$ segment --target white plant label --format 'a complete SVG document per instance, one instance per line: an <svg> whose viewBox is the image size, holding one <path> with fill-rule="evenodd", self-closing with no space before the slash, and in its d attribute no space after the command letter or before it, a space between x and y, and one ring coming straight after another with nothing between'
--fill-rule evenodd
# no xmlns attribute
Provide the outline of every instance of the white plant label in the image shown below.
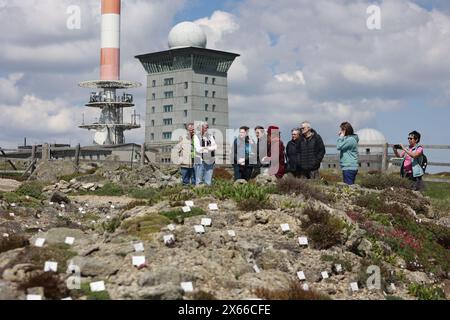
<svg viewBox="0 0 450 320"><path fill-rule="evenodd" d="M181 284L181 288L182 288L184 292L192 292L194 291L192 282L182 282Z"/></svg>
<svg viewBox="0 0 450 320"><path fill-rule="evenodd" d="M90 290L93 292L98 292L105 291L105 285L104 281L100 281L98 282L94 282L90 283Z"/></svg>
<svg viewBox="0 0 450 320"><path fill-rule="evenodd" d="M209 227L210 225L211 227L212 222L213 221L209 218L203 218L201 221L201 225Z"/></svg>
<svg viewBox="0 0 450 320"><path fill-rule="evenodd" d="M194 225L195 232L201 234L205 233L205 230L203 225L196 225L195 227Z"/></svg>
<svg viewBox="0 0 450 320"><path fill-rule="evenodd" d="M45 262L44 268L44 272L48 272L52 271L53 272L57 272L58 263L56 262L49 261Z"/></svg>
<svg viewBox="0 0 450 320"><path fill-rule="evenodd" d="M43 238L38 238L37 240L36 238L35 245L37 247L43 247L44 243L45 243L45 239Z"/></svg>
<svg viewBox="0 0 450 320"><path fill-rule="evenodd" d="M138 244L134 244L134 248L136 252L142 252L144 251L144 247L143 243L136 243Z"/></svg>
<svg viewBox="0 0 450 320"><path fill-rule="evenodd" d="M73 237L66 237L65 240L65 244L72 245L74 244L75 240L75 238Z"/></svg>

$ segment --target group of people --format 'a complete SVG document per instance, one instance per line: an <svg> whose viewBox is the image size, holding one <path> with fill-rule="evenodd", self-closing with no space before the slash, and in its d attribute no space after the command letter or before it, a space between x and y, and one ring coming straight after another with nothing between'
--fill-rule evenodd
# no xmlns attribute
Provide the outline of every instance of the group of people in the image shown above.
<svg viewBox="0 0 450 320"><path fill-rule="evenodd" d="M301 177L309 179L315 179L319 177L319 169L326 152L322 138L311 126L310 122L303 122L300 128L292 130L292 140L285 146L281 138L279 128L275 126L270 126L267 130L267 135L263 126L257 126L255 129L256 141L252 140L249 135L249 127L245 126L240 128L239 135L234 141L231 154L233 158L232 164L234 168L234 176L235 180L242 179L248 180L260 174L267 175L272 175L278 178L282 178L285 174L290 173L297 177Z"/></svg>
<svg viewBox="0 0 450 320"><path fill-rule="evenodd" d="M290 174L298 178L313 179L319 179L319 170L326 152L325 146L321 137L306 120L297 128L291 130L291 139L285 146L281 138L279 126L269 126L266 131L263 126L254 127L255 140L250 137L250 129L247 125L240 127L238 136L234 140L231 146L230 160L234 170L234 180L244 179L248 181L259 175L267 175L274 176L280 179L286 174ZM177 162L181 166L182 184L187 185L212 185L213 174L218 146L213 135L209 131L209 123L202 123L200 132L196 134L194 123L190 123L186 126L187 134L181 137L178 145L174 148L173 153L181 160ZM358 136L349 122L343 122L339 127L337 143L343 180L348 185L353 185L359 170ZM395 156L403 158L402 167L402 175L414 181L414 189L419 190L423 189L422 178L424 171L421 166L421 157L423 157L423 147L419 146L420 135L416 130L409 134L409 148L399 144L394 150Z"/></svg>

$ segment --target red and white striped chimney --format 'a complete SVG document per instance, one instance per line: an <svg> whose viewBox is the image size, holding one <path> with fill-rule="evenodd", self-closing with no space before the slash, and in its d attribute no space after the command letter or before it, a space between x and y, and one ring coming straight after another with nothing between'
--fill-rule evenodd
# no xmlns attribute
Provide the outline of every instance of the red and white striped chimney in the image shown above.
<svg viewBox="0 0 450 320"><path fill-rule="evenodd" d="M102 0L102 11L101 34L101 59L100 76L101 80L119 80L120 76L120 24L121 4L121 0Z"/></svg>

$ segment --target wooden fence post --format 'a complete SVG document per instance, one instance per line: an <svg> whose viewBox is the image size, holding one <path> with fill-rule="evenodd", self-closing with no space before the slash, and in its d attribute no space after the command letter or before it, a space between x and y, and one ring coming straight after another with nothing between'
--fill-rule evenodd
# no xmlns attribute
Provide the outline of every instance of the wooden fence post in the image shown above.
<svg viewBox="0 0 450 320"><path fill-rule="evenodd" d="M81 148L80 144L77 144L75 151L75 164L77 168L79 165L79 160Z"/></svg>
<svg viewBox="0 0 450 320"><path fill-rule="evenodd" d="M49 161L49 156L50 152L48 151L50 151L49 144L48 145L47 143L42 146L42 161Z"/></svg>
<svg viewBox="0 0 450 320"><path fill-rule="evenodd" d="M34 145L32 146L31 161L33 161L36 157L36 145Z"/></svg>
<svg viewBox="0 0 450 320"><path fill-rule="evenodd" d="M389 164L388 153L389 144L387 143L383 146L382 163L382 172L387 172Z"/></svg>
<svg viewBox="0 0 450 320"><path fill-rule="evenodd" d="M141 157L140 162L141 160L141 166L144 166L145 164L145 144L144 142L141 146Z"/></svg>

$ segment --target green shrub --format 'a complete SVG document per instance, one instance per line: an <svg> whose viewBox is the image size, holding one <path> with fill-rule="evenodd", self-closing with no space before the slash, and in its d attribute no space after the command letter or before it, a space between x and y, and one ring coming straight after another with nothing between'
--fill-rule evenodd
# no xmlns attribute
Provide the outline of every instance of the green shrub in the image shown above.
<svg viewBox="0 0 450 320"><path fill-rule="evenodd" d="M244 199L238 202L238 209L242 211L247 211L247 212L252 211L263 210L261 209L273 210L274 206L268 201L267 200L263 201L258 200L254 198L250 198L248 199Z"/></svg>
<svg viewBox="0 0 450 320"><path fill-rule="evenodd" d="M25 281L19 284L19 290L25 291L30 288L43 287L44 289L44 295L46 299L56 300L60 300L69 296L70 292L67 287L66 283L57 275L52 272L42 272L35 274L30 278Z"/></svg>
<svg viewBox="0 0 450 320"><path fill-rule="evenodd" d="M154 213L143 216L131 219L124 221L121 226L121 230L123 230L132 236L135 236L142 240L152 240L155 233L159 232L163 227L171 223L170 219L164 216Z"/></svg>
<svg viewBox="0 0 450 320"><path fill-rule="evenodd" d="M309 218L303 222L302 225L306 230L307 236L311 239L313 247L316 249L328 249L343 242L343 232L346 227L345 223L340 218L332 216L324 209L316 209L310 206L304 209L304 214Z"/></svg>
<svg viewBox="0 0 450 320"><path fill-rule="evenodd" d="M163 212L159 214L165 217L176 223L183 223L184 219L187 218L196 216L205 215L206 214L204 210L200 208L191 208L191 212L184 213L181 209Z"/></svg>
<svg viewBox="0 0 450 320"><path fill-rule="evenodd" d="M314 184L316 182L303 179L296 178L292 176L287 176L277 181L277 189L280 193L285 194L290 194L294 193L297 194L301 194L307 199L314 199L320 201L324 203L330 203L334 200L331 196L323 192L321 188Z"/></svg>
<svg viewBox="0 0 450 320"><path fill-rule="evenodd" d="M386 201L393 201L402 203L409 206L418 214L426 214L428 210L427 206L431 205L430 201L426 198L418 195L411 190L399 188L395 188L394 190L388 189L384 190L381 194L380 197Z"/></svg>
<svg viewBox="0 0 450 320"><path fill-rule="evenodd" d="M393 187L396 188L403 188L407 189L411 188L411 183L409 179L402 178L398 175L386 174L370 174L366 175L360 176L359 181L358 181L361 186L367 188L381 190Z"/></svg>
<svg viewBox="0 0 450 320"><path fill-rule="evenodd" d="M156 203L159 199L160 195L158 190L153 188L148 188L144 189L133 189L129 192L129 196L133 198L140 199L145 199L151 201L152 203Z"/></svg>
<svg viewBox="0 0 450 320"><path fill-rule="evenodd" d="M12 250L19 248L21 248L29 245L29 241L27 237L20 235L10 235L10 236L6 238L2 238L0 241L0 253L6 252Z"/></svg>
<svg viewBox="0 0 450 320"><path fill-rule="evenodd" d="M101 228L103 232L109 233L111 234L115 232L117 228L119 228L122 222L123 218L122 216L117 216L113 218L102 223Z"/></svg>
<svg viewBox="0 0 450 320"><path fill-rule="evenodd" d="M416 297L420 300L446 300L445 294L443 290L440 288L436 286L430 285L424 285L416 283L414 283L409 286L408 291L408 292Z"/></svg>
<svg viewBox="0 0 450 320"><path fill-rule="evenodd" d="M74 173L69 175L65 175L58 177L59 180L63 180L64 181L69 182L73 179L75 179L82 176L87 175L85 174L78 173Z"/></svg>
<svg viewBox="0 0 450 320"><path fill-rule="evenodd" d="M35 181L29 181L31 182L26 182L21 185L16 191L15 193L22 196L27 196L32 197L36 199L42 199L42 191L45 185L41 182Z"/></svg>
<svg viewBox="0 0 450 320"><path fill-rule="evenodd" d="M73 295L76 297L86 296L88 301L89 300L111 300L109 293L106 291L96 292L92 292L90 289L90 284L88 283L82 283L81 285L81 289L77 291L74 291Z"/></svg>
<svg viewBox="0 0 450 320"><path fill-rule="evenodd" d="M12 192L8 192L4 193L0 193L0 199L2 199L6 201L11 204L12 203L19 204L23 206L36 209L42 207L41 201L32 197L27 198L27 196L16 194L18 193Z"/></svg>
<svg viewBox="0 0 450 320"><path fill-rule="evenodd" d="M46 261L54 261L58 263L58 273L65 273L67 269L67 261L77 255L76 253L70 250L70 246L65 244L51 244L43 248L32 246L28 246L23 249L18 255L15 260L11 261L9 267L19 264L23 264L23 263L35 265L38 269L42 269L44 266Z"/></svg>
<svg viewBox="0 0 450 320"><path fill-rule="evenodd" d="M104 185L105 186L101 188L89 193L94 195L101 196L122 196L126 194L126 190L123 187L113 183L109 182Z"/></svg>
<svg viewBox="0 0 450 320"><path fill-rule="evenodd" d="M322 294L312 290L305 291L299 283L295 281L292 281L288 289L271 290L264 288L259 288L255 290L256 296L265 300L332 300L329 296Z"/></svg>

